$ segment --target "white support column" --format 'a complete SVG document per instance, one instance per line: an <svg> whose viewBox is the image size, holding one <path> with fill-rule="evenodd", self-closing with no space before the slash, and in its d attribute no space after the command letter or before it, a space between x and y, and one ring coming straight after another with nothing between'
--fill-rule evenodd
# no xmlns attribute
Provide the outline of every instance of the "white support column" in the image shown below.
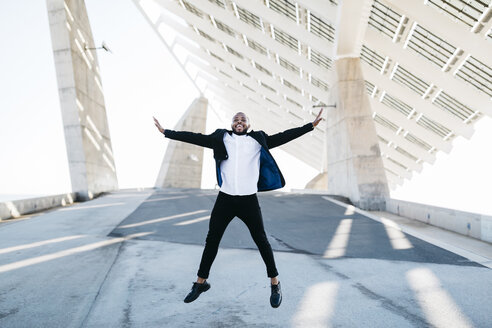
<svg viewBox="0 0 492 328"><path fill-rule="evenodd" d="M328 193L346 196L355 204L364 209L385 209L385 199L389 194L388 186L383 164L369 100L366 90L359 58L344 58L336 60L334 68L335 77L331 95L332 101L338 106L334 109L328 110L327 125L327 157Z"/></svg>
<svg viewBox="0 0 492 328"><path fill-rule="evenodd" d="M95 47L84 1L80 0L47 0L47 4L58 85L72 188L79 200L87 200L102 192L118 189L115 167L106 113L102 86L96 52L90 49Z"/></svg>
<svg viewBox="0 0 492 328"><path fill-rule="evenodd" d="M155 185L156 187L165 188L201 188L201 183L203 160L203 148L198 146L178 141L170 140ZM207 113L208 102L206 98L201 97L194 100L175 127L174 129L201 133L205 133Z"/></svg>
<svg viewBox="0 0 492 328"><path fill-rule="evenodd" d="M355 204L364 209L385 209L385 198L389 196L388 182L384 168L374 121L372 117L371 103L367 94L359 56L371 8L372 0L339 1L336 26L335 51L333 55L337 59L334 63L329 103L335 103L337 108L327 111L326 137L328 189L329 193L346 196Z"/></svg>
<svg viewBox="0 0 492 328"><path fill-rule="evenodd" d="M354 57L359 57L362 45L362 42L368 25L368 21L373 0L341 0L338 6L338 10L336 30L336 51L335 58Z"/></svg>

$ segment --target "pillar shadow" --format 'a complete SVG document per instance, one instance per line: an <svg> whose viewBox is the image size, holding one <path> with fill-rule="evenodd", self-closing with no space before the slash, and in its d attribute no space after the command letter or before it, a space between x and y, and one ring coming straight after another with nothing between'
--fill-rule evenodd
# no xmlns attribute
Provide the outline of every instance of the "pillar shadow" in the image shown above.
<svg viewBox="0 0 492 328"><path fill-rule="evenodd" d="M342 240L346 243L337 258L361 258L472 266L482 266L465 258L404 233L400 233L409 246L396 249L384 225L360 214L351 212L340 206L323 199L320 195L311 195L274 192L258 194L266 230L274 250L325 256L328 248L333 247L334 238L344 234L339 228L343 219L342 229L348 230ZM166 189L157 191L143 203L111 232L110 236L120 237L146 231L154 232L142 238L146 239L189 244L203 245L208 230L209 220L205 218L212 210L218 191L194 189ZM224 248L236 248L257 249L246 227L237 217L231 223L225 233L220 246Z"/></svg>

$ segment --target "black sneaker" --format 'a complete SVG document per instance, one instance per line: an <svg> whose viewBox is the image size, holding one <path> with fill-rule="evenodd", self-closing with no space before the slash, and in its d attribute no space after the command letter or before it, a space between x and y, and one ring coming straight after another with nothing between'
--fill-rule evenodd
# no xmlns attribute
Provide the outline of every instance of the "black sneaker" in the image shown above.
<svg viewBox="0 0 492 328"><path fill-rule="evenodd" d="M204 283L200 283L194 282L191 290L189 294L185 297L184 302L188 303L192 302L197 299L202 292L205 292L210 289L211 285L207 282L205 281Z"/></svg>
<svg viewBox="0 0 492 328"><path fill-rule="evenodd" d="M282 296L280 283L279 281L277 285L271 285L271 292L270 303L273 308L278 308L280 305L282 301Z"/></svg>

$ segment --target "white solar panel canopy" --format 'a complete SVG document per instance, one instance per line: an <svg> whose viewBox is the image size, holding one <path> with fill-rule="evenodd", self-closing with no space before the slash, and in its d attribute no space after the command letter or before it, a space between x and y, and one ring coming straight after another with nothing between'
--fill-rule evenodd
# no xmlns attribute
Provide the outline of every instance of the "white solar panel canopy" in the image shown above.
<svg viewBox="0 0 492 328"><path fill-rule="evenodd" d="M415 0L409 1L387 0L151 0L133 0L138 7L202 93L213 106L229 114L244 110L250 117L256 130L263 129L272 133L311 122L318 112L311 107L318 103L329 105L333 61L341 57L360 57L387 177L392 189L411 178L413 171L421 171L423 162L434 163L437 151L451 152L453 139L459 136L470 138L473 133L473 124L483 116L492 116L492 8L491 0ZM324 171L325 126L323 121L311 134L282 147L288 152L319 171Z"/></svg>

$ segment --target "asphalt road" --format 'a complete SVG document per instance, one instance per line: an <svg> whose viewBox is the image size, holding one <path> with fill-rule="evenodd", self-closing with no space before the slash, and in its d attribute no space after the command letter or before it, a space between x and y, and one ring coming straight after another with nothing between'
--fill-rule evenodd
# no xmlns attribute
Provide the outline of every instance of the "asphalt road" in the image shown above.
<svg viewBox="0 0 492 328"><path fill-rule="evenodd" d="M135 190L115 192L88 202L54 210L26 219L0 223L0 328L69 327L303 327L492 327L492 271L462 257L338 206L318 195L303 195L287 193L266 193L259 196L267 232L273 247L282 285L284 300L277 310L269 306L269 284L261 258L244 224L238 219L233 220L226 232L209 278L212 288L192 303L186 305L183 300L196 276L208 225L208 220L217 192L198 190Z"/></svg>
<svg viewBox="0 0 492 328"><path fill-rule="evenodd" d="M404 249L395 249L392 245L384 225L357 213L345 213L346 209L328 201L319 195L300 194L276 192L258 193L258 196L267 233L273 250L315 255L324 255L343 220L351 220L347 243L342 258L360 258L445 264L475 266L480 266L474 262L409 235L404 235L413 247ZM154 193L112 231L111 235L119 237L150 231L153 233L138 239L155 240L187 244L203 245L207 234L210 214L217 196L217 191L173 190L163 190ZM219 247L226 248L257 249L245 225L240 219L235 218L228 227Z"/></svg>

